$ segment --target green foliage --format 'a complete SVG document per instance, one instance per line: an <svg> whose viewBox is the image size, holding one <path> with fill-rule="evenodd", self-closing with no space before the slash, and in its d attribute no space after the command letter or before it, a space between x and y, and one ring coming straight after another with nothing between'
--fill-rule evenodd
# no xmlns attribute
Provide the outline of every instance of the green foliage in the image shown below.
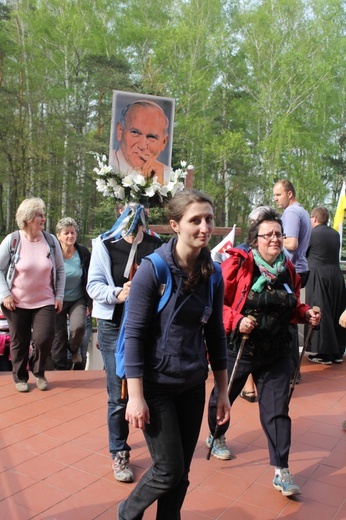
<svg viewBox="0 0 346 520"><path fill-rule="evenodd" d="M192 0L148 0L144 9L138 9L138 1L91 0L23 0L19 2L0 1L0 158L2 166L0 173L0 233L5 234L15 228L14 213L21 199L32 194L41 196L46 201L51 229L63 214L77 218L84 243L111 226L114 220L114 201L105 199L96 190L92 172L95 165L89 150L108 154L112 90L123 90L172 97L176 100L172 167L178 169L182 159L195 166L194 186L209 192L216 201L216 225L244 225L253 206L272 202L272 185L278 178L287 177L295 184L299 201L309 209L318 204L326 204L333 214L342 182L346 174L345 91L345 3L341 0ZM157 224L165 216L155 212L150 216Z"/></svg>

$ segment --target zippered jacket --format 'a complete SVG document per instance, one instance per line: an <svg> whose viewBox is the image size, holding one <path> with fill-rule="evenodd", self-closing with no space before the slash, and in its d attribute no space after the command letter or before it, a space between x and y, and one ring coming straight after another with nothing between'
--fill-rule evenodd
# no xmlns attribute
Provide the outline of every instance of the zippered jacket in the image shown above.
<svg viewBox="0 0 346 520"><path fill-rule="evenodd" d="M76 242L74 245L79 255L81 263L82 269L81 286L82 284L83 294L87 305L91 310L92 306L92 301L86 290L87 281L88 273L90 262L91 254L88 248Z"/></svg>
<svg viewBox="0 0 346 520"><path fill-rule="evenodd" d="M152 262L147 259L143 260L132 282L128 305L128 312L125 331L125 370L127 378L143 378L147 381L168 385L194 385L204 382L208 373L208 358L213 370L222 370L227 368L226 337L222 319L223 295L224 284L222 279L211 295L210 285L209 281L202 283L191 293L183 290L184 279L187 275L176 263L173 256L176 239L172 239L155 251L167 262L171 272L173 285L170 298L162 311L156 314L159 297L159 285ZM207 307L212 308L212 312L206 324L202 323L201 319Z"/></svg>
<svg viewBox="0 0 346 520"><path fill-rule="evenodd" d="M108 251L100 234L97 238L92 241L92 251L88 273L87 292L93 301L92 316L100 319L111 320L113 316L114 308L116 304L123 304L117 297L123 287L116 287L112 276L111 267L111 259Z"/></svg>
<svg viewBox="0 0 346 520"><path fill-rule="evenodd" d="M115 306L121 304L122 307L124 302L118 299L119 294L123 288L123 285L117 286L113 278L111 256L105 244L105 239L101 235L92 241L93 246L88 274L87 291L93 301L92 316L99 319L112 320L115 308ZM148 233L143 233L142 243L139 245L145 245L145 250L150 254L162 243L159 237L153 236ZM124 263L123 268L124 270L128 259L120 255L119 259L119 263ZM140 261L139 257L136 262Z"/></svg>
<svg viewBox="0 0 346 520"><path fill-rule="evenodd" d="M250 248L246 246L241 248L231 248L226 251L231 256L221 264L222 271L225 287L225 294L223 312L223 319L227 335L236 330L240 321L245 316L241 313L252 285L252 281L255 263L254 262L253 254ZM291 323L305 323L305 313L311 307L300 302L300 292L301 280L292 263L289 259L286 259L286 266L291 278L297 300L297 305L291 319Z"/></svg>

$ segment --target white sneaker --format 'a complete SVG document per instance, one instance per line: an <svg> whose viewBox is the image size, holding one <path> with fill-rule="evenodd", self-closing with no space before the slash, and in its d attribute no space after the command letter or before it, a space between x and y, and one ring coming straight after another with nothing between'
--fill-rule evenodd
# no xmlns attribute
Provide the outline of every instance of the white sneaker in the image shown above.
<svg viewBox="0 0 346 520"><path fill-rule="evenodd" d="M19 392L29 392L29 388L28 383L24 381L21 381L15 384L16 391L17 390Z"/></svg>
<svg viewBox="0 0 346 520"><path fill-rule="evenodd" d="M36 384L37 388L43 391L47 390L48 386L48 383L45 377L36 377Z"/></svg>

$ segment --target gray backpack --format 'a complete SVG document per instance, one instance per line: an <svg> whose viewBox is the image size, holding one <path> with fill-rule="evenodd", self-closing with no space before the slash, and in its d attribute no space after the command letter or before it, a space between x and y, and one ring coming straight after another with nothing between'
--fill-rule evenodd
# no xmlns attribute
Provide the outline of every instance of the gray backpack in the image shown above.
<svg viewBox="0 0 346 520"><path fill-rule="evenodd" d="M14 274L15 270L15 264L17 263L19 256L20 238L20 234L19 229L11 233L10 252L10 260L9 265L6 276L6 280L9 287L11 289ZM41 230L47 242L48 247L47 257L48 259L52 254L54 258L55 252L55 242L53 236L49 233L43 230Z"/></svg>

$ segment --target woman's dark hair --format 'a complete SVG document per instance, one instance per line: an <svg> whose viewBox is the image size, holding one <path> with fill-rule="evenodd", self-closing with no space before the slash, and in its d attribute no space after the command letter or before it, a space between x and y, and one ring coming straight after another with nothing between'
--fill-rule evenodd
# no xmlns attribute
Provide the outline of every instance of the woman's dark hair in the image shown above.
<svg viewBox="0 0 346 520"><path fill-rule="evenodd" d="M174 196L168 203L166 207L169 219L178 222L181 220L189 206L194 203L209 203L214 211L214 204L211 198L202 192L194 189L184 189L184 190L177 192ZM214 267L211 257L210 251L208 247L202 248L199 256L196 262L192 273L186 281L184 287L186 291L193 291L199 284L199 283L207 281L214 271Z"/></svg>
<svg viewBox="0 0 346 520"><path fill-rule="evenodd" d="M255 246L257 242L258 231L260 224L266 221L273 222L278 222L281 228L283 234L283 226L280 214L273 208L268 208L260 212L259 218L251 223L249 228L248 233L246 240L246 244L247 244L251 247Z"/></svg>

